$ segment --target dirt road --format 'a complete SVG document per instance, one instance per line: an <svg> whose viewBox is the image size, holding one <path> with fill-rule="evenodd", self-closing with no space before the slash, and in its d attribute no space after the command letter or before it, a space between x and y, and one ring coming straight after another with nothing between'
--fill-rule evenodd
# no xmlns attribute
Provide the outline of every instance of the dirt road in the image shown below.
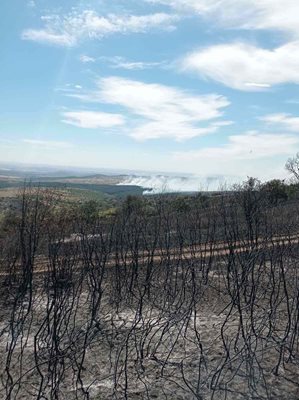
<svg viewBox="0 0 299 400"><path fill-rule="evenodd" d="M271 238L259 238L253 242L248 241L220 242L186 246L180 248L160 249L156 249L150 252L145 250L141 251L133 256L132 252L124 252L120 254L109 254L105 266L126 265L133 263L160 263L165 260L170 261L181 259L182 260L188 260L192 259L196 260L205 259L212 257L217 257L226 256L233 252L238 254L283 246L295 245L299 243L299 234L286 236L275 236ZM34 262L34 273L40 273L47 272L52 269L46 256L37 256ZM9 272L1 271L0 276L7 276ZM77 262L80 268L82 259L79 256ZM69 238L63 243L70 243ZM78 242L78 237L73 240ZM90 240L89 236L86 240Z"/></svg>

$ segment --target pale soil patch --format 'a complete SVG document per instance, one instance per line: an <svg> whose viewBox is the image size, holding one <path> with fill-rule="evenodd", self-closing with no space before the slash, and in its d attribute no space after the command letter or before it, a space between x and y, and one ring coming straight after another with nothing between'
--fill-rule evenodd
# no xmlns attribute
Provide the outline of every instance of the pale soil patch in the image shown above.
<svg viewBox="0 0 299 400"><path fill-rule="evenodd" d="M100 307L90 333L81 375L78 382L78 366L80 362L84 340L90 321L90 305L92 300L86 286L81 292L70 291L69 297L56 299L56 312L52 302L52 293L42 288L43 277L38 277L39 285L35 292L32 309L22 328L23 339L21 333L12 340L10 329L12 318L10 302L0 308L0 398L6 399L5 386L7 382L6 366L8 346L15 345L9 369L15 383L21 378L20 391L14 390L14 400L28 400L36 398L41 378L36 369L36 362L40 363L40 369L47 381L49 376L54 318L59 316L61 304L65 313L57 323L62 324L66 321L71 321L60 332L59 350L63 356L64 371L60 380L60 399L75 400L88 398L83 394L88 392L90 400L121 399L139 400L143 399L198 400L242 400L246 399L273 400L299 400L299 365L298 354L288 361L287 350L276 377L274 371L279 355L279 338L283 337L283 328L287 319L284 307L277 308L275 335L277 341L267 338L269 331L267 303L268 299L262 290L257 300L260 306L256 308L255 324L258 331L255 337L251 331L250 312L244 307L243 314L245 334L251 333L247 348L239 331L240 316L236 307L230 312L229 301L225 291L225 276L216 270L210 272L206 284L202 283L200 300L195 313L188 314L188 296L181 304L179 298L175 298L174 303L162 304L163 292L154 289L151 300L145 300L141 309L134 299L130 302L126 300L117 308L111 296L111 286L105 285ZM51 381L43 389L44 399L50 400ZM25 300L17 311L23 310L22 316L29 305ZM34 357L34 348L37 344L37 353ZM264 270L268 271L270 265L266 264ZM226 355L229 348L229 359Z"/></svg>
<svg viewBox="0 0 299 400"><path fill-rule="evenodd" d="M148 310L145 314L143 324L136 318L136 312L129 309L123 310L118 314L104 314L101 321L102 333L98 333L87 350L82 377L84 382L83 389L88 390L90 399L123 399L123 391L126 384L124 373L120 373L115 379L116 364L120 372L124 366L126 350L124 345L128 343L127 386L127 399L196 399L183 382L180 366L183 361L185 378L195 386L198 376L199 360L203 355L204 361L201 372L202 376L199 386L203 399L226 399L223 391L212 392L210 387L211 377L224 360L225 354L221 338L221 328L226 318L225 314L218 314L205 308L200 312L195 321L193 317L189 320L190 328L186 334L180 331L184 323L179 319L172 324L164 335L161 343L161 330L165 328L165 318L161 318L158 311L154 313ZM282 366L278 377L274 376L268 367L265 367L266 377L271 393L271 399L298 400L298 388L294 383L296 379L296 370L291 371ZM240 366L232 360L223 377L223 381L231 381L228 387L232 392L226 394L228 399L251 399L246 382L246 369L244 364ZM25 341L18 340L16 345L15 354L19 353L23 345L23 366L29 370L33 362L34 333L38 326L35 322L32 332ZM62 390L68 400L84 398L79 386L74 385L72 372L69 368L65 374L62 384ZM31 399L29 393L38 386L37 374L32 371L24 380L17 399ZM145 339L145 344L146 353L142 360L136 349L136 341L145 328L144 324L153 327ZM225 334L227 338L235 336L238 325L238 316L233 316L229 321L225 329ZM0 359L1 365L5 366L5 351L9 337L7 332L1 336L1 352ZM275 356L275 348L268 345L263 362L271 365ZM196 322L204 351L202 355L195 339L195 333L192 327ZM84 320L83 315L78 315L78 324L84 332ZM141 331L136 334L129 334L133 324ZM107 333L111 335L113 347L109 346L105 337ZM262 383L262 379L257 370L257 387ZM38 308L40 314L45 307L45 304L40 302ZM15 359L16 377L19 364L17 358ZM4 398L4 387L0 392ZM236 367L240 368L235 376ZM1 322L1 329L5 325Z"/></svg>
<svg viewBox="0 0 299 400"><path fill-rule="evenodd" d="M0 198L14 198L18 196L20 192L20 189L18 188L9 188L5 189L0 189Z"/></svg>

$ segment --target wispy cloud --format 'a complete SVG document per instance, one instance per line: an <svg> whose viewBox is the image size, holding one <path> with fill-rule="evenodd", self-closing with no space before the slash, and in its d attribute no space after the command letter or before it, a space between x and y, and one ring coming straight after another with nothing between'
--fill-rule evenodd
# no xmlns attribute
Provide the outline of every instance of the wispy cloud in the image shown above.
<svg viewBox="0 0 299 400"><path fill-rule="evenodd" d="M195 51L185 57L182 64L184 70L197 72L203 77L209 78L236 89L248 91L258 91L267 89L275 85L290 83L299 83L299 26L298 22L299 8L299 2L294 0L163 0L147 0L148 3L154 3L168 6L177 13L196 15L206 19L218 29L265 30L283 32L285 36L286 44L276 48L264 48L242 42L237 42L212 46Z"/></svg>
<svg viewBox="0 0 299 400"><path fill-rule="evenodd" d="M100 60L109 63L111 67L115 69L136 70L141 70L148 69L165 65L165 62L153 62L135 61L127 60L126 58L118 56L113 56L115 57L101 57Z"/></svg>
<svg viewBox="0 0 299 400"><path fill-rule="evenodd" d="M150 84L139 81L126 79L118 77L101 78L97 82L97 90L91 93L71 94L72 96L82 100L100 103L106 103L121 107L130 117L130 129L125 130L130 136L137 140L143 140L163 138L172 138L179 141L185 140L215 132L221 124L226 124L231 122L216 120L223 115L223 109L231 103L223 96L214 94L204 95L198 95L173 87L157 84Z"/></svg>
<svg viewBox="0 0 299 400"><path fill-rule="evenodd" d="M96 59L87 55L82 54L79 58L82 63L93 63L97 60Z"/></svg>
<svg viewBox="0 0 299 400"><path fill-rule="evenodd" d="M52 44L62 46L75 46L80 40L89 39L99 39L114 34L144 33L154 29L158 29L168 31L175 29L175 23L178 19L178 15L163 13L159 13L144 15L120 15L110 14L106 16L100 15L92 10L85 10L81 12L75 11L64 16L56 15L48 15L41 18L45 26L41 29L28 29L22 32L22 39L26 40L30 40L42 43Z"/></svg>
<svg viewBox="0 0 299 400"><path fill-rule="evenodd" d="M27 6L31 8L35 8L36 6L36 4L34 0L28 0L27 5Z"/></svg>
<svg viewBox="0 0 299 400"><path fill-rule="evenodd" d="M289 99L284 102L287 104L293 104L291 105L295 104L295 105L299 104L299 99L293 98L294 99Z"/></svg>
<svg viewBox="0 0 299 400"><path fill-rule="evenodd" d="M63 118L63 122L72 125L84 128L96 129L97 128L108 128L113 127L120 126L125 124L125 119L122 115L118 114L107 113L90 111L72 111L68 112L63 112L62 114Z"/></svg>
<svg viewBox="0 0 299 400"><path fill-rule="evenodd" d="M230 29L233 28L263 30L279 30L294 38L299 38L299 26L298 22L299 8L299 2L295 0L200 0L147 0L147 2L161 4L168 6L179 12L188 13L194 13L209 19L214 23Z"/></svg>
<svg viewBox="0 0 299 400"><path fill-rule="evenodd" d="M38 147L45 149L64 149L73 147L72 143L61 141L49 141L33 139L22 139L23 143L33 146Z"/></svg>
<svg viewBox="0 0 299 400"><path fill-rule="evenodd" d="M181 62L181 68L185 71L193 71L203 76L214 80L232 88L247 91L253 91L264 90L274 85L289 83L299 83L299 42L292 42L275 49L271 50L261 48L245 43L235 43L213 46L193 52L185 57Z"/></svg>
<svg viewBox="0 0 299 400"><path fill-rule="evenodd" d="M204 176L221 173L224 176L239 176L241 181L248 176L253 176L265 180L276 178L286 178L287 174L284 168L285 160L294 153L294 148L299 147L299 137L296 135L281 133L245 132L244 134L229 136L227 143L223 145L201 148L188 151L175 152L173 155L174 162L181 166L187 171L193 171ZM232 179L236 182L236 178Z"/></svg>
<svg viewBox="0 0 299 400"><path fill-rule="evenodd" d="M248 132L248 134L229 136L228 140L228 144L222 146L205 148L187 152L176 153L175 155L177 159L184 160L193 160L198 159L203 160L208 159L221 160L221 162L241 160L252 160L260 158L271 157L279 155L287 155L292 154L294 150L294 145L299 145L299 137L286 134L268 134L256 132Z"/></svg>
<svg viewBox="0 0 299 400"><path fill-rule="evenodd" d="M72 36L67 33L58 33L48 30L40 30L28 29L22 32L21 38L24 40L28 40L36 42L55 45L62 46L70 47L75 45L76 41L76 39Z"/></svg>
<svg viewBox="0 0 299 400"><path fill-rule="evenodd" d="M295 117L289 114L283 113L279 113L275 114L269 114L259 119L267 123L278 127L279 128L283 128L291 131L298 132L299 132L299 117Z"/></svg>

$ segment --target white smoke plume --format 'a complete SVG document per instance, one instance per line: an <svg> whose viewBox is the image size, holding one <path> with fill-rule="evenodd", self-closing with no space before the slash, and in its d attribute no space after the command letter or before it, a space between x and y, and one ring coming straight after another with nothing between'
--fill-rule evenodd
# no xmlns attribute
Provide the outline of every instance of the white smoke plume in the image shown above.
<svg viewBox="0 0 299 400"><path fill-rule="evenodd" d="M156 175L150 176L133 176L129 177L119 184L122 185L132 185L141 187L145 189L143 193L144 195L149 194L187 192L212 191L221 189L227 182L224 177L220 176L205 177L195 176L178 176Z"/></svg>

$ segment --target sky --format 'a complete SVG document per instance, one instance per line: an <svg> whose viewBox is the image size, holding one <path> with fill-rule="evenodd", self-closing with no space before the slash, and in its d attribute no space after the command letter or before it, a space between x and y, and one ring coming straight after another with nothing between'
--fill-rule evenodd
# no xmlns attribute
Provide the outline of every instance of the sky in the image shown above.
<svg viewBox="0 0 299 400"><path fill-rule="evenodd" d="M236 179L254 176L264 180L287 177L284 167L287 158L299 151L299 45L299 0L84 0L2 0L0 4L1 19L0 30L0 161L72 166L161 171L202 176L222 176L228 179Z"/></svg>

